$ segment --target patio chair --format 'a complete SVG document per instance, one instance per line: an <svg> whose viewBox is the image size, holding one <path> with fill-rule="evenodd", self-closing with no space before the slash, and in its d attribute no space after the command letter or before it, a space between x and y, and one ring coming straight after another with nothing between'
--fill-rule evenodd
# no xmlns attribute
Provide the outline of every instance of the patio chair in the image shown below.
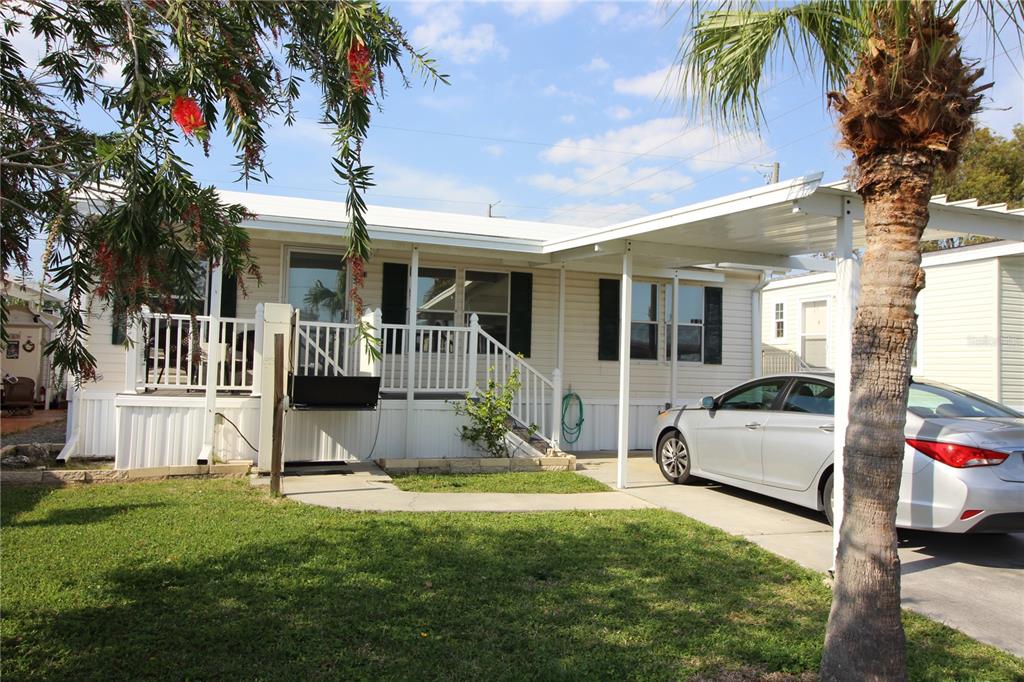
<svg viewBox="0 0 1024 682"><path fill-rule="evenodd" d="M17 377L16 382L5 381L3 385L2 402L0 409L12 415L22 412L30 415L34 412L35 386L35 381L27 377Z"/></svg>

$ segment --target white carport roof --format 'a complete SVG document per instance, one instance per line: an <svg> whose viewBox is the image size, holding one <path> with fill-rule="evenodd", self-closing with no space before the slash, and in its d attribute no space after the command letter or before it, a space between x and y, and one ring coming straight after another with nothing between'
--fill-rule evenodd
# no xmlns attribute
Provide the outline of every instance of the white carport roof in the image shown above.
<svg viewBox="0 0 1024 682"><path fill-rule="evenodd" d="M617 269L627 247L646 267L664 269L720 264L745 265L778 269L833 270L830 260L816 255L833 252L844 211L852 218L854 248L864 245L863 206L859 196L844 182L822 184L821 172L709 200L603 228L591 229L576 226L416 210L369 206L367 217L372 241L447 250L453 247L502 252L506 258L514 253L537 267L564 265L570 269ZM335 238L343 235L346 219L344 203L226 191L219 192L224 200L245 205L257 217L246 226L280 235L301 234ZM979 207L976 201L947 202L945 196L933 197L925 240L969 234L1024 241L1024 209L1008 210L1004 204Z"/></svg>
<svg viewBox="0 0 1024 682"><path fill-rule="evenodd" d="M809 270L832 270L829 260L806 254L823 254L834 250L841 218L846 210L853 222L853 247L864 246L863 203L845 182L822 185L820 173L749 190L611 226L592 233L547 241L543 250L555 260L602 259L617 263L616 256L623 253L628 242L632 253L647 263L657 263L669 268L702 264L729 263ZM975 234L1014 240L1024 240L1024 209L1007 210L1006 205L978 206L976 201L947 203L944 197L934 197L930 206L930 221L924 239L937 239L966 234Z"/></svg>

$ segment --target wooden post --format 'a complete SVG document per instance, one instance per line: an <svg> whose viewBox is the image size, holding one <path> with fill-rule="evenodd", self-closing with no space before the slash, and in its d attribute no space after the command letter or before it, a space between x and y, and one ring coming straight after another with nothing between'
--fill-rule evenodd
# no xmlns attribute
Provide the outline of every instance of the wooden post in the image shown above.
<svg viewBox="0 0 1024 682"><path fill-rule="evenodd" d="M270 485L272 496L280 496L281 491L282 460L284 377L284 334L274 334L274 404L272 442L271 474Z"/></svg>

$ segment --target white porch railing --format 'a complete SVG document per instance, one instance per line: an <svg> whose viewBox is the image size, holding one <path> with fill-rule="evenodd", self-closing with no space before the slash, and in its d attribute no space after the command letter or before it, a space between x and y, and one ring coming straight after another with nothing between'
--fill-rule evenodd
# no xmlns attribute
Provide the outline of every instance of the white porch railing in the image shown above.
<svg viewBox="0 0 1024 682"><path fill-rule="evenodd" d="M134 340L136 347L132 352L139 354L142 367L140 387L146 389L202 389L206 388L210 325L210 317L143 312L142 325ZM253 371L258 323L254 318L219 318L221 345L221 360L217 369L217 389L229 391L252 391L254 383Z"/></svg>
<svg viewBox="0 0 1024 682"><path fill-rule="evenodd" d="M293 345L293 370L296 375L305 376L352 376L358 374L358 325L350 323L338 323L309 320L301 320L297 309L295 315L295 341Z"/></svg>
<svg viewBox="0 0 1024 682"><path fill-rule="evenodd" d="M421 393L469 393L475 384L470 380L469 365L471 328L465 327L418 326L410 333L410 325L383 324L381 331L381 390L392 391L407 390L411 384L413 391ZM412 338L417 357L413 369L409 368L407 348Z"/></svg>

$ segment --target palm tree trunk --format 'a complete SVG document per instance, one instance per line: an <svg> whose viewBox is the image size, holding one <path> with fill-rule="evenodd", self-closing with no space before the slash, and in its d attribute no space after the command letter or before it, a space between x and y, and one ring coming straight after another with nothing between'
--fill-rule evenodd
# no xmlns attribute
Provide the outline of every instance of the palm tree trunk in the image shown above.
<svg viewBox="0 0 1024 682"><path fill-rule="evenodd" d="M928 206L935 166L930 154L893 152L881 154L860 163L861 180L858 190L864 201L867 247L861 271L862 287L854 325L851 392L843 471L846 483L834 591L821 668L821 680L906 680L905 644L900 605L900 564L897 548L895 513L901 478L910 360L916 332L915 301L925 279L920 264L920 240L928 219Z"/></svg>

